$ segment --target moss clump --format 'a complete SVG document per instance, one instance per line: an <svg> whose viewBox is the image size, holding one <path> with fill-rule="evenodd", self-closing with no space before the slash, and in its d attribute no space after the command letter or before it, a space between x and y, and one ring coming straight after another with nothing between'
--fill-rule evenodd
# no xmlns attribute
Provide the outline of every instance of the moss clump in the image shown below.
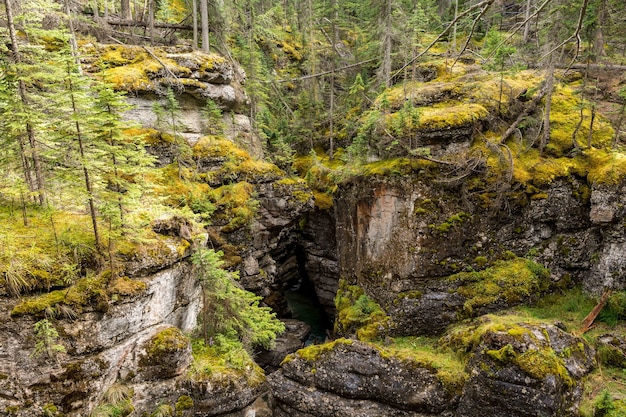
<svg viewBox="0 0 626 417"><path fill-rule="evenodd" d="M471 220L472 216L469 213L461 212L455 214L451 216L442 223L438 225L431 225L431 228L436 235L444 234L446 233L456 226L459 225L468 220Z"/></svg>
<svg viewBox="0 0 626 417"><path fill-rule="evenodd" d="M205 174L206 182L220 182L224 179L240 181L250 181L258 177L266 177L272 179L278 179L285 175L276 165L260 160L253 159L248 152L238 146L233 142L222 136L210 135L201 138L192 149L193 157L200 163L205 159L214 159L219 161L220 165L217 170Z"/></svg>
<svg viewBox="0 0 626 417"><path fill-rule="evenodd" d="M217 219L224 219L228 222L222 229L223 232L230 233L250 224L255 215L258 204L257 200L253 198L254 186L246 181L222 186L212 190L209 193L209 197L214 203L216 207L220 212L216 215Z"/></svg>
<svg viewBox="0 0 626 417"><path fill-rule="evenodd" d="M493 266L478 272L461 272L450 276L448 280L461 283L457 291L461 295L466 298L464 305L464 313L469 316L474 315L476 309L499 303L505 303L509 305L521 302L525 298L529 297L534 294L539 294L547 290L550 284L550 274L549 270L531 260L517 257L512 259L496 261Z"/></svg>
<svg viewBox="0 0 626 417"><path fill-rule="evenodd" d="M323 150L312 150L309 154L296 156L293 161L292 168L300 177L304 179L309 187L314 193L315 201L316 206L321 209L332 207L332 195L337 189L337 173L344 167L344 163L340 157L343 153L340 149L336 152L335 157L331 160Z"/></svg>
<svg viewBox="0 0 626 417"><path fill-rule="evenodd" d="M244 348L241 342L229 339L218 334L212 345L206 345L203 340L192 340L192 347L193 362L189 372L190 378L199 381L208 381L217 389L232 391L234 386L257 387L265 381L264 370L257 365Z"/></svg>
<svg viewBox="0 0 626 417"><path fill-rule="evenodd" d="M65 305L79 312L84 306L92 305L97 311L106 311L108 308L108 296L105 290L105 286L107 279L107 274L103 274L99 276L92 276L79 279L76 283L66 290L57 290L37 296L25 299L14 307L11 313L12 316L32 315L39 316L45 314L54 316L58 313L55 308L59 305Z"/></svg>
<svg viewBox="0 0 626 417"><path fill-rule="evenodd" d="M325 192L314 191L313 193L315 205L315 207L321 210L330 210L333 206L333 196Z"/></svg>
<svg viewBox="0 0 626 417"><path fill-rule="evenodd" d="M177 327L170 327L159 332L150 339L146 346L146 352L151 361L158 361L158 359L164 355L166 355L184 350L189 346L189 340Z"/></svg>
<svg viewBox="0 0 626 417"><path fill-rule="evenodd" d="M424 337L413 337L404 337L394 338L392 344L384 346L376 345L382 356L385 357L398 359L409 367L418 368L425 368L432 371L450 394L460 394L469 376L465 370L466 360L456 352L448 348L442 347L437 345L437 340Z"/></svg>
<svg viewBox="0 0 626 417"><path fill-rule="evenodd" d="M177 400L175 405L175 409L177 417L182 416L184 411L190 409L194 406L194 402L192 398L186 395L181 395Z"/></svg>
<svg viewBox="0 0 626 417"><path fill-rule="evenodd" d="M286 357L283 363L288 362L292 360L296 357L303 359L308 362L314 362L320 359L324 354L332 351L339 345L350 345L353 343L351 339L340 338L333 341L322 344L308 346L308 347L298 350L297 352Z"/></svg>
<svg viewBox="0 0 626 417"><path fill-rule="evenodd" d="M550 140L545 150L555 157L560 157L573 147L572 138L580 119L580 99L571 87L567 86L560 86L554 89L552 96L550 119ZM605 117L600 114L596 114L594 121L591 146L598 148L604 148L610 146L614 133L609 121ZM577 132L576 141L579 147L586 147L588 138L591 118L591 108L586 104L583 109L583 114L584 120Z"/></svg>
<svg viewBox="0 0 626 417"><path fill-rule="evenodd" d="M133 296L138 295L144 292L147 288L147 284L142 281L133 280L125 276L116 278L112 281L108 288L108 292L110 295L129 296Z"/></svg>
<svg viewBox="0 0 626 417"><path fill-rule="evenodd" d="M507 365L512 364L516 366L525 373L535 379L539 380L543 380L549 375L556 375L568 386L572 387L575 383L565 367L562 359L557 356L553 349L546 347L530 348L523 352L517 352L510 343L497 350L490 350L484 351L487 355L502 365ZM527 330L521 334L532 335ZM514 332L509 331L509 334L517 334Z"/></svg>
<svg viewBox="0 0 626 417"><path fill-rule="evenodd" d="M616 151L600 149L588 149L583 154L588 158L590 167L587 179L590 184L601 184L616 185L623 181L626 176L626 154Z"/></svg>
<svg viewBox="0 0 626 417"><path fill-rule="evenodd" d="M53 404L49 403L50 404L45 404L42 408L43 416L46 417L55 417L63 415L59 412L57 405Z"/></svg>
<svg viewBox="0 0 626 417"><path fill-rule="evenodd" d="M62 315L66 312L73 311L73 315L80 312L89 305L97 311L108 311L110 296L135 296L146 290L147 284L143 282L132 280L127 277L120 277L110 280L111 271L105 271L98 275L92 275L79 279L67 289L61 290L56 290L36 296L24 299L14 307L10 314L15 317L26 315L40 316L44 314L51 316Z"/></svg>
<svg viewBox="0 0 626 417"><path fill-rule="evenodd" d="M444 105L440 105L424 108L420 114L420 118L419 129L430 130L443 130L469 126L485 118L488 114L488 110L482 105L473 103L467 104L461 104L447 103Z"/></svg>
<svg viewBox="0 0 626 417"><path fill-rule="evenodd" d="M346 334L354 333L359 340L370 341L374 340L380 337L388 324L389 318L377 302L368 297L360 286L352 285L348 285L345 280L341 280L335 299L335 303L337 310L337 318L335 324L335 330L341 333Z"/></svg>
<svg viewBox="0 0 626 417"><path fill-rule="evenodd" d="M180 55L170 54L160 48L152 48L150 54L143 47L122 45L109 45L98 51L99 56L94 65L101 70L99 75L107 82L113 84L116 88L132 92L143 91L154 91L162 83L178 83L182 85L186 84L204 88L205 84L201 81L211 75L219 65L226 63L226 59L218 55L196 52L184 55L184 59L180 60ZM199 79L191 78L192 67ZM178 64L184 61L184 65ZM172 73L176 78L172 79ZM155 59L154 55L160 59Z"/></svg>
<svg viewBox="0 0 626 417"><path fill-rule="evenodd" d="M16 305L11 312L11 316L16 317L26 315L38 315L64 301L66 292L65 290L57 290L49 293L34 297L25 299Z"/></svg>

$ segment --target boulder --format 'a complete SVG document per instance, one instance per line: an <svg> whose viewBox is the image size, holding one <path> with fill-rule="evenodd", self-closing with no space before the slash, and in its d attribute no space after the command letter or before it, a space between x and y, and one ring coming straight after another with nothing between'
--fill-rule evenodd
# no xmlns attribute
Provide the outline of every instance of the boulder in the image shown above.
<svg viewBox="0 0 626 417"><path fill-rule="evenodd" d="M593 369L595 352L580 338L567 333L552 325L539 325L519 324L488 330L482 335L480 344L473 350L473 356L468 365L469 379L466 384L458 406L456 417L550 417L577 416L579 403L582 393L581 378Z"/></svg>
<svg viewBox="0 0 626 417"><path fill-rule="evenodd" d="M308 347L287 358L283 363L280 370L269 376L269 382L274 401L274 411L276 416L369 416L419 416L444 415L459 398L454 387L446 384L434 371L418 361L389 355L375 345L348 339L339 339L326 344Z"/></svg>

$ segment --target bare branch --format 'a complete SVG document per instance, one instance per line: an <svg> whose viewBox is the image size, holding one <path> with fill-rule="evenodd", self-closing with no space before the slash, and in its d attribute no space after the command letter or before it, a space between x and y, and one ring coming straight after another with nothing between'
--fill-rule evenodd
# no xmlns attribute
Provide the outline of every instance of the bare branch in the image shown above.
<svg viewBox="0 0 626 417"><path fill-rule="evenodd" d="M488 5L486 5L480 12L478 16L474 19L470 32L468 35L466 40L462 48L459 52L453 63L452 62L451 68L453 68L467 48L472 37L475 31L475 29L479 21L484 15L488 9Z"/></svg>
<svg viewBox="0 0 626 417"><path fill-rule="evenodd" d="M577 39L577 46L576 53L570 64L570 66L574 63L577 58L579 54L580 41L579 36L580 30L581 30L588 3L589 0L585 0L581 6L577 26L574 33L568 38L552 49L547 53L542 56L539 61L544 59L563 46L568 43L573 39Z"/></svg>
<svg viewBox="0 0 626 417"><path fill-rule="evenodd" d="M504 39L500 42L488 56L483 59L483 63L490 59L501 46L507 42L527 23L539 14L552 0L546 0L535 12L522 22Z"/></svg>
<svg viewBox="0 0 626 417"><path fill-rule="evenodd" d="M501 137L499 143L501 144L505 142L513 133L517 128L517 127L523 120L526 117L533 112L534 112L542 98L544 97L547 91L544 85L533 99L528 107L521 113L520 113L516 119L509 127Z"/></svg>
<svg viewBox="0 0 626 417"><path fill-rule="evenodd" d="M436 42L438 42L442 37L446 35L449 30L462 18L469 14L473 11L484 6L484 7L488 8L496 0L483 0L483 1L472 6L462 13L458 14L438 36L421 52L407 62L398 70L389 77L392 79L399 74L406 68L414 62L420 58L432 48Z"/></svg>

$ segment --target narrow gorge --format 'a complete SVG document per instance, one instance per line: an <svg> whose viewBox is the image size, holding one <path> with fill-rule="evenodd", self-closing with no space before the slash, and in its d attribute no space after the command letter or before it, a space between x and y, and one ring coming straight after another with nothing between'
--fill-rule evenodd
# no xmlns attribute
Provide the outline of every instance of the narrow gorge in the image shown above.
<svg viewBox="0 0 626 417"><path fill-rule="evenodd" d="M161 23L165 38L157 46L145 27L120 40L125 19L93 27L78 19L79 41L72 50L67 36L35 35L26 54L69 51L49 66L77 65L57 86L38 73L19 82L20 65L38 66L36 55L0 62L1 137L15 142L6 158L19 162L1 169L8 185L0 190L0 324L0 415L18 417L384 417L616 417L625 410L626 331L626 155L623 151L624 70L612 68L551 67L549 76L529 65L509 70L486 62L490 33L456 54L447 45L450 26L419 57L416 51L382 83L374 84L379 71L353 59L362 46L356 32L330 26L316 42L333 44L316 59L305 54L290 25L269 26L285 16L260 6L262 32L220 40L210 54L176 38L174 32L191 30L183 23ZM313 84L306 98L299 85L317 77L333 77L329 85ZM65 94L56 123L41 120L57 111L53 96ZM44 164L46 190L35 187L38 162ZM469 6L468 12L482 10L477 22L494 1ZM19 165L31 182L13 181ZM36 132L45 146L26 149ZM104 83L83 88L74 77ZM25 108L47 105L36 117ZM241 14L252 27L256 13ZM64 194L79 182L86 190ZM282 108L281 118L263 100ZM313 119L326 105L328 118ZM263 60L247 50L257 44ZM116 142L133 151L116 153ZM46 31L58 22L42 19ZM298 137L285 143L278 133ZM373 76L367 88L361 74ZM335 105L348 109L337 117ZM226 43L241 55L234 59ZM14 88L12 100L1 94ZM499 27L511 24L504 14Z"/></svg>

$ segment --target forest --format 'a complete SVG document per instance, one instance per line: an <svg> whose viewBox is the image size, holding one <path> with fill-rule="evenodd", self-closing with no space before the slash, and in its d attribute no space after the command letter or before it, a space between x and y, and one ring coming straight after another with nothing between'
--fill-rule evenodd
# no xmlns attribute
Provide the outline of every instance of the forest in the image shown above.
<svg viewBox="0 0 626 417"><path fill-rule="evenodd" d="M0 388L21 393L7 395L0 412L17 416L151 416L222 415L229 395L248 388L238 412L272 389L278 401L273 416L344 415L289 406L284 374L309 365L327 353L343 352L352 341L366 344L385 360L412 361L437 376L458 416L473 416L470 393L470 357L478 348L494 370L511 364L544 384L549 373L559 380L560 408L538 408L550 415L621 416L626 409L623 373L626 362L626 273L624 237L626 156L626 3L622 0L236 0L3 0L0 8L0 320L8 325L0 343L15 352L0 351ZM287 292L305 282L312 285L315 301L330 320L329 344L284 352L276 364L259 363L289 331ZM90 331L153 291L159 273L177 270L171 319L140 325L131 349L114 330L108 341L90 341ZM29 368L45 361L51 373L77 382L88 373L80 366L99 354L123 358L89 383L97 396L51 385L26 395ZM560 323L578 340L561 352L514 320ZM439 316L424 327L417 318L433 294L448 293ZM537 344L539 358L529 359L514 340L490 348L497 332ZM181 395L160 396L140 383L170 378ZM584 341L596 351L586 378L571 371L568 357L591 358ZM219 405L195 396L205 383L225 398ZM14 372L11 357L25 350L24 376ZM142 350L133 366L123 361L141 342ZM265 386L271 366L285 368ZM401 402L380 408L391 407L421 411ZM490 316L511 307L510 317ZM454 415L434 407L431 415ZM159 367L165 361L179 373ZM155 325L171 327L150 334ZM128 366L140 369L120 376Z"/></svg>

